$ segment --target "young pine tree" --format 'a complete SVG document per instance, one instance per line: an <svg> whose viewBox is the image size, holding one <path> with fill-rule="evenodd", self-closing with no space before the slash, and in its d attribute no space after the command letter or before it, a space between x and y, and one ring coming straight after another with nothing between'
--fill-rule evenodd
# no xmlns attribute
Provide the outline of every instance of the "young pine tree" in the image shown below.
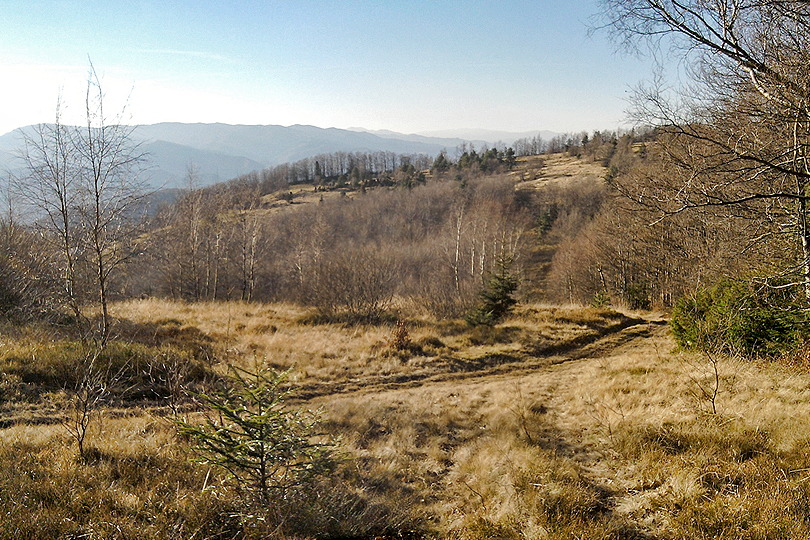
<svg viewBox="0 0 810 540"><path fill-rule="evenodd" d="M300 487L310 478L328 472L333 464L331 446L317 441L317 417L310 412L288 408L284 402L289 392L285 382L286 374L261 369L254 372L232 367L231 384L227 390L199 396L207 410L203 423L191 423L181 420L177 421L178 431L192 440L193 448L200 456L196 461L217 466L225 470L235 479L240 490L256 496L260 504L267 504L275 497L282 499L289 489Z"/></svg>
<svg viewBox="0 0 810 540"><path fill-rule="evenodd" d="M514 294L518 286L518 279L511 271L512 259L507 257L500 257L497 262L496 270L490 277L479 295L479 304L464 318L470 326L491 326L495 324L511 311L512 307L517 303Z"/></svg>

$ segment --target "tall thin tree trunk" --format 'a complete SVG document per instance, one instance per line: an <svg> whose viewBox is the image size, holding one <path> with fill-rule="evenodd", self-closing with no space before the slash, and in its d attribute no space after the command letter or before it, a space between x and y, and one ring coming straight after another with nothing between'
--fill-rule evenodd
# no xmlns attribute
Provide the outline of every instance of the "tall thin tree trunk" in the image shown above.
<svg viewBox="0 0 810 540"><path fill-rule="evenodd" d="M803 197L807 197L807 180L800 175L796 173L797 218L798 232L802 249L801 256L802 279L805 297L810 301L810 229L808 225L807 200ZM810 166L800 140L799 129L802 122L802 111L805 107L800 107L793 125L794 171L810 172Z"/></svg>
<svg viewBox="0 0 810 540"><path fill-rule="evenodd" d="M454 255L454 262L453 267L455 288L457 293L460 293L460 267L459 269L460 261L461 237L464 213L464 209L462 207L458 213L456 220L455 250Z"/></svg>
<svg viewBox="0 0 810 540"><path fill-rule="evenodd" d="M810 301L810 229L808 226L807 201L803 199L799 199L798 208L799 233L802 247L801 254L802 260L801 262L804 293L806 298ZM806 187L802 185L802 190Z"/></svg>

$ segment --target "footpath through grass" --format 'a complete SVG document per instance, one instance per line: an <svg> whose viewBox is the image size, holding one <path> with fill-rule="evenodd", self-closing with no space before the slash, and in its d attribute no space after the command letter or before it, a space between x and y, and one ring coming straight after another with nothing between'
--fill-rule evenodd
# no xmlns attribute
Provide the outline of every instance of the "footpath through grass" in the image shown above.
<svg viewBox="0 0 810 540"><path fill-rule="evenodd" d="M115 397L98 408L89 429L87 459L78 460L74 443L64 426L76 342L43 329L7 329L0 347L1 426L0 431L0 538L461 538L648 538L810 538L810 436L810 375L799 367L721 359L716 380L712 364L699 355L677 352L665 325L644 323L603 309L529 306L491 330L471 329L461 322L404 316L404 326L386 322L375 325L314 324L301 309L286 305L190 304L149 301L117 305L118 335L106 361L126 367ZM321 409L324 437L338 436L339 463L334 473L261 508L246 506L243 492L220 470L190 462L189 442L178 436L170 419L175 413L193 418L196 406L186 390L217 385L228 361L291 368L291 379L311 392L294 406ZM183 373L182 395L171 398L173 374ZM397 377L411 378L411 384L396 384Z"/></svg>

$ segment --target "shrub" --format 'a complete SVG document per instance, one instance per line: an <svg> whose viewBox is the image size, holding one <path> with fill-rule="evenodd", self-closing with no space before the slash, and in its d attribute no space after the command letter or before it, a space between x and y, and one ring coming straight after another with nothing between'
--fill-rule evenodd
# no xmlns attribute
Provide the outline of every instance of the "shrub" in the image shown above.
<svg viewBox="0 0 810 540"><path fill-rule="evenodd" d="M360 321L372 321L381 319L392 302L398 270L396 261L388 256L364 250L344 250L324 255L307 285L308 302L316 307L320 314L328 320L343 315L347 320Z"/></svg>
<svg viewBox="0 0 810 540"><path fill-rule="evenodd" d="M408 350L412 347L412 343L409 331L405 321L398 320L394 329L389 339L389 347L395 351L403 351Z"/></svg>
<svg viewBox="0 0 810 540"><path fill-rule="evenodd" d="M594 297L591 302L591 306L598 309L611 307L612 300L609 294L604 290L600 290Z"/></svg>
<svg viewBox="0 0 810 540"><path fill-rule="evenodd" d="M48 268L46 255L41 247L42 242L28 232L0 220L0 318L16 322L22 322L34 320L56 320L60 314L61 302L59 298L58 276Z"/></svg>
<svg viewBox="0 0 810 540"><path fill-rule="evenodd" d="M792 348L798 345L802 335L808 330L810 321L798 295L789 288L758 287L748 282L729 280L724 280L711 287L700 291L693 296L680 299L673 310L672 329L678 344L685 348L712 351L739 352L748 355L771 356Z"/></svg>

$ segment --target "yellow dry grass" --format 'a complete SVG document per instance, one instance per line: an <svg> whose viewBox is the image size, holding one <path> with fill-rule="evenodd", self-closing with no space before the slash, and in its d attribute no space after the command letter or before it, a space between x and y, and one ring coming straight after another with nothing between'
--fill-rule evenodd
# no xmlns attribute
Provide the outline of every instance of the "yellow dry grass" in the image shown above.
<svg viewBox="0 0 810 540"><path fill-rule="evenodd" d="M633 321L593 308L523 305L513 317L490 331L470 330L457 321L407 320L412 343L421 343L421 352L390 350L392 325L302 324L308 313L297 306L230 303L189 304L151 300L116 304L115 316L143 324L171 324L198 330L215 339L217 351L228 361L250 362L265 358L279 367L292 367L308 399L295 405L321 409L326 432L339 437L344 462L320 499L331 508L322 522L344 524L340 534L369 534L387 522L437 538L800 538L809 535L810 373L779 364L721 358L715 414L709 414L714 372L706 356L677 351L665 325L649 313ZM148 490L159 490L163 507L191 516L235 503L200 492L207 471L184 464L186 456L169 423L150 412L135 410L103 415L93 426L88 439L100 454L98 482L111 484L115 510L133 523L158 503ZM37 472L78 490L104 491L72 462L73 449L62 426L19 423L0 430L0 447L35 453ZM132 467L144 462L163 469L150 481L139 476ZM25 478L8 471L1 481L19 486Z"/></svg>
<svg viewBox="0 0 810 540"><path fill-rule="evenodd" d="M687 505L709 522L728 518L727 513L713 517L714 508L704 508L706 500L733 513L742 511L734 497L706 483L706 462L729 470L744 462L736 474L760 477L781 458L778 452L803 454L810 432L809 375L780 367L727 359L720 361L721 383L717 399L718 415L707 415L708 401L699 391L699 385L708 388L714 378L708 362L697 355L673 352L674 343L662 326L649 337L633 341L606 354L539 369L529 374L494 376L356 396L331 396L318 401L344 436L344 442L357 455L373 459L378 468L399 471L402 480L424 494L429 514L441 516L443 535L461 538L514 537L519 538L604 538L598 531L614 531L619 539L643 533L657 539L677 530L675 537L692 537L700 530L678 521L677 511ZM745 443L751 433L767 433L768 438L755 463L737 455L729 463L723 452ZM679 455L662 450L656 438L670 426L683 430L685 450ZM759 500L759 504L776 512L772 500ZM741 537L739 530L730 528L726 538ZM748 503L763 494L746 492Z"/></svg>
<svg viewBox="0 0 810 540"><path fill-rule="evenodd" d="M565 186L572 182L595 183L601 182L608 170L599 163L584 160L564 153L539 156L532 156L519 159L517 167L509 175L517 181L516 189L544 189L550 186Z"/></svg>
<svg viewBox="0 0 810 540"><path fill-rule="evenodd" d="M401 351L394 349L392 343L396 326L392 323L370 325L320 324L305 322L311 314L307 309L285 304L252 304L236 302L213 302L187 303L162 300L133 300L114 305L112 311L116 317L142 324L178 323L180 329L195 329L214 339L222 362L248 365L257 361L279 369L292 369L294 380L301 384L350 383L357 387L389 377L418 375L424 377L454 371L486 367L496 356L511 362L536 361L536 349L597 335L619 315L591 308L569 308L549 306L522 306L513 317L495 329L471 329L460 321L435 321L424 316L405 319L411 347Z"/></svg>
<svg viewBox="0 0 810 540"><path fill-rule="evenodd" d="M344 196L352 196L352 190L348 188L344 190L318 190L316 185L308 184L296 184L289 186L287 190L266 195L262 199L262 205L266 210L281 209L287 209L294 208L296 205L314 203ZM292 194L292 201L288 200L290 194Z"/></svg>

